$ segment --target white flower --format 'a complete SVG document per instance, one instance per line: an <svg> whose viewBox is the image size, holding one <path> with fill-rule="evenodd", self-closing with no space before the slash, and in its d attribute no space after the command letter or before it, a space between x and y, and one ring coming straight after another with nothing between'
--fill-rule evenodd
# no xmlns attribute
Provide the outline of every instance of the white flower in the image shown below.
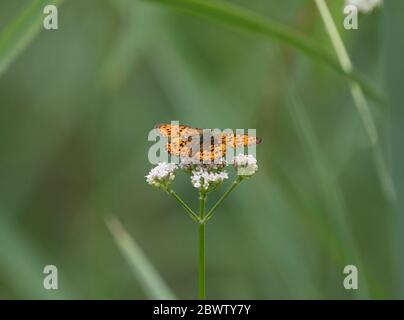
<svg viewBox="0 0 404 320"><path fill-rule="evenodd" d="M357 7L358 11L365 13L369 13L370 12L377 7L381 6L383 4L383 0L345 0L345 6L349 5L353 5Z"/></svg>
<svg viewBox="0 0 404 320"><path fill-rule="evenodd" d="M149 173L146 177L146 181L151 185L153 186L165 188L174 180L175 176L174 172L177 168L177 165L175 164L163 162L161 163L160 163L155 167L151 169Z"/></svg>
<svg viewBox="0 0 404 320"><path fill-rule="evenodd" d="M198 167L192 171L191 180L192 183L195 188L201 189L207 191L210 187L215 186L220 184L226 179L228 179L228 173L225 171L209 171L208 169L200 167Z"/></svg>
<svg viewBox="0 0 404 320"><path fill-rule="evenodd" d="M250 176L254 174L258 169L257 161L255 157L252 155L248 155L240 154L234 158L234 166L237 170L238 175L243 176Z"/></svg>

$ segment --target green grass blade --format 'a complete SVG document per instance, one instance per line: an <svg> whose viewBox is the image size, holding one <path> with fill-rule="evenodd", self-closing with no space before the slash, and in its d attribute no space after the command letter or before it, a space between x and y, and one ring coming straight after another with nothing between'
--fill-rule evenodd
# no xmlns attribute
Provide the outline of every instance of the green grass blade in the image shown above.
<svg viewBox="0 0 404 320"><path fill-rule="evenodd" d="M0 34L0 78L7 69L21 53L32 41L42 28L42 22L44 17L43 8L47 5L57 5L61 3L61 0L32 0L16 19L15 18Z"/></svg>
<svg viewBox="0 0 404 320"><path fill-rule="evenodd" d="M142 251L141 249L127 232L116 218L111 218L106 221L107 226L112 234L120 250L130 266L135 276L141 284L150 299L175 299L175 296L165 283L161 277Z"/></svg>
<svg viewBox="0 0 404 320"><path fill-rule="evenodd" d="M349 84L354 103L362 120L363 124L372 146L373 158L381 183L383 189L388 199L394 202L396 197L393 182L385 161L383 153L379 141L379 137L376 125L368 104L360 84L351 80ZM326 3L324 0L315 0L316 4L324 23L326 30L333 45L340 62L342 68L348 73L354 69L350 58L341 37L339 33Z"/></svg>
<svg viewBox="0 0 404 320"><path fill-rule="evenodd" d="M344 75L346 78L359 83L365 93L374 100L379 103L383 103L384 99L378 91L374 88L355 70L348 72L343 69L333 55L327 50L309 38L293 30L286 26L276 22L238 6L231 4L209 0L172 0L168 1L162 0L143 0L149 2L153 2L183 10L198 16L209 18L258 34L277 40L290 46L298 50L308 56L327 65L338 73Z"/></svg>

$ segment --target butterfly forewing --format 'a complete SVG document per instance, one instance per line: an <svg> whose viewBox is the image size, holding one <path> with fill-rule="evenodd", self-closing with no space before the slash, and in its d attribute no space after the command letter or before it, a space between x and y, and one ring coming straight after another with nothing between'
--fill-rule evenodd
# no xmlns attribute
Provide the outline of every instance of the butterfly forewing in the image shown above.
<svg viewBox="0 0 404 320"><path fill-rule="evenodd" d="M191 128L193 127L183 125L167 124L159 124L155 126L157 127L156 128L160 133L161 134L166 137L181 137L185 139L183 140L188 140L188 137L201 134L201 130L196 128Z"/></svg>
<svg viewBox="0 0 404 320"><path fill-rule="evenodd" d="M223 143L225 143L229 146L233 148L241 147L244 146L253 145L261 143L261 138L255 136L251 136L244 134L227 134L223 136Z"/></svg>

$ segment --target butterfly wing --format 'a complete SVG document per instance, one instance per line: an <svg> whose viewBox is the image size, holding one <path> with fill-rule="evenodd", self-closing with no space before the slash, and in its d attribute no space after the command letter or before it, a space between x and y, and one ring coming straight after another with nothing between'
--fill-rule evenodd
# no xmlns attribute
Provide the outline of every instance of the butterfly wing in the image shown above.
<svg viewBox="0 0 404 320"><path fill-rule="evenodd" d="M242 147L250 145L255 145L261 143L262 139L258 137L250 135L244 134L223 134L218 136L213 134L213 138L210 144L204 143L202 149L200 153L195 155L202 161L209 160L213 161L217 159L226 158L226 147L229 146L233 148Z"/></svg>
<svg viewBox="0 0 404 320"><path fill-rule="evenodd" d="M199 151L194 154L194 158L204 162L209 161L213 161L217 159L224 159L226 155L226 145L220 142L221 143L211 144L207 146L206 144L202 147L200 151Z"/></svg>
<svg viewBox="0 0 404 320"><path fill-rule="evenodd" d="M183 157L191 157L200 161L206 162L207 161L212 161L216 159L224 158L226 154L226 144L222 143L221 136L216 139L210 139L206 138L206 141L203 141L201 135L195 135L190 137L192 139L185 140L179 137L173 138L172 136L166 147L170 155L178 156Z"/></svg>
<svg viewBox="0 0 404 320"><path fill-rule="evenodd" d="M227 134L223 135L223 143L233 148L241 147L245 146L252 145L260 144L262 141L262 139L258 137L245 134Z"/></svg>
<svg viewBox="0 0 404 320"><path fill-rule="evenodd" d="M192 157L193 149L192 149L189 141L176 137L178 138L171 138L169 142L166 144L166 148L169 154L174 156L183 157Z"/></svg>
<svg viewBox="0 0 404 320"><path fill-rule="evenodd" d="M157 124L155 127L161 135L165 136L170 138L181 137L185 140L188 140L188 137L201 134L202 130L200 129L184 125L162 124Z"/></svg>
<svg viewBox="0 0 404 320"><path fill-rule="evenodd" d="M169 140L166 146L167 151L171 155L185 157L185 156L189 157L192 156L192 152L191 143L193 137L198 136L195 138L199 140L199 136L203 130L184 125L170 124L157 124L155 127L161 135L168 138Z"/></svg>

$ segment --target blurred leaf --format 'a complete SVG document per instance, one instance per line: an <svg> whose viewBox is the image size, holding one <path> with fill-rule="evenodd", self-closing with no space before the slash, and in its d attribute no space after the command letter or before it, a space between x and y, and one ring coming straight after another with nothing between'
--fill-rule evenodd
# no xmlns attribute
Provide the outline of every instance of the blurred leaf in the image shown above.
<svg viewBox="0 0 404 320"><path fill-rule="evenodd" d="M285 26L260 15L254 13L235 5L226 3L209 0L173 0L169 1L159 0L143 0L150 2L155 2L181 9L199 16L211 18L240 28L246 30L272 38L287 44L312 58L322 62L327 65L340 74L344 75L348 79L352 80L359 83L367 95L381 103L383 99L377 91L371 86L367 82L357 71L347 72L343 69L331 53L310 39Z"/></svg>
<svg viewBox="0 0 404 320"><path fill-rule="evenodd" d="M32 0L30 3L19 16L14 19L0 34L0 78L7 69L19 55L31 42L40 31L42 26L42 21L44 17L43 8L47 5L57 5L61 3L61 0Z"/></svg>
<svg viewBox="0 0 404 320"><path fill-rule="evenodd" d="M141 249L116 218L111 218L106 221L107 226L112 234L120 250L130 266L135 276L142 285L150 299L175 299L175 295L171 291L153 266L144 254Z"/></svg>

